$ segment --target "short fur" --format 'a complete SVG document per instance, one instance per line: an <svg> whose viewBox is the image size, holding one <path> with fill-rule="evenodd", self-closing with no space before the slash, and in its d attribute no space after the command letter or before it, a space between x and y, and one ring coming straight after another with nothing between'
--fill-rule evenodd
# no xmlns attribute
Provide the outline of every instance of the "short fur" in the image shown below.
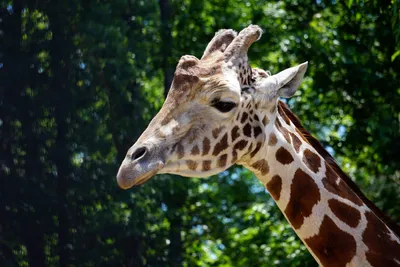
<svg viewBox="0 0 400 267"><path fill-rule="evenodd" d="M343 171L338 165L335 160L323 147L320 142L309 133L302 125L300 121L297 117L287 106L284 102L278 100L278 107L291 121L310 144L325 160L330 166L339 176L353 191L383 222L392 229L395 234L400 237L400 226L396 224L390 219L365 196L360 190L354 182L350 179L348 175L343 172Z"/></svg>

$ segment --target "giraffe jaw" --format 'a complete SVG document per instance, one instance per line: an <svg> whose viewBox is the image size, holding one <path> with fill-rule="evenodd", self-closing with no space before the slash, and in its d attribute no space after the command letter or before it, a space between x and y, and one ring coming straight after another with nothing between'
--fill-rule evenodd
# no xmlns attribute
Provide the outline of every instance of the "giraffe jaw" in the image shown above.
<svg viewBox="0 0 400 267"><path fill-rule="evenodd" d="M160 161L154 162L156 163L141 165L143 164L132 164L129 160L125 159L118 171L117 178L117 182L119 187L123 189L128 189L134 186L140 185L146 182L160 171L164 166L164 162Z"/></svg>

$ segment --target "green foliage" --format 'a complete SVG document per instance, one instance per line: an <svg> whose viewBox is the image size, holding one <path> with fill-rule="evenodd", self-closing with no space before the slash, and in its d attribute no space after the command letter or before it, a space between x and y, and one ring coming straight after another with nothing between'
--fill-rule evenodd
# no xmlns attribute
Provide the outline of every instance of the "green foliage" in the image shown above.
<svg viewBox="0 0 400 267"><path fill-rule="evenodd" d="M263 38L252 46L249 56L253 65L276 72L291 65L308 60L310 67L300 90L288 103L310 131L317 136L372 200L396 221L400 221L400 155L400 59L400 14L398 1L281 1L175 0L145 1L120 0L110 1L44 1L0 1L0 50L0 266L306 266L317 265L291 229L263 186L247 171L237 167L206 180L190 179L168 175L159 175L140 188L124 191L118 189L115 180L117 169L126 152L162 105L165 81L181 55L192 54L200 57L205 47L216 31L221 28L241 29L251 23L260 25L264 30ZM160 8L171 8L170 12L162 18Z"/></svg>

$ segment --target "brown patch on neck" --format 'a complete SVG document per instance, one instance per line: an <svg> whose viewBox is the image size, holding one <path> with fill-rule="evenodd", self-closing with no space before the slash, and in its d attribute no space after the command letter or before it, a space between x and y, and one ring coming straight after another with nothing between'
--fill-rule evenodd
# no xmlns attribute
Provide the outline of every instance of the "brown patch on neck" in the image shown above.
<svg viewBox="0 0 400 267"><path fill-rule="evenodd" d="M302 144L301 140L295 135L297 134L291 133L290 132L291 139L292 137L292 142L296 152L299 153L300 149L300 148Z"/></svg>
<svg viewBox="0 0 400 267"><path fill-rule="evenodd" d="M305 242L319 260L323 266L331 266L333 267L344 266L352 260L356 253L356 242L353 236L343 231L336 225L332 219L325 215L320 227L318 234L304 240Z"/></svg>
<svg viewBox="0 0 400 267"><path fill-rule="evenodd" d="M383 212L379 209L368 199L365 196L358 187L343 171L338 165L334 159L313 136L308 133L301 124L299 120L289 109L282 101L278 101L278 107L280 107L280 112L283 112L290 120L295 126L300 136L310 144L325 161L340 178L350 189L355 196L355 197L359 198L387 225L395 232L397 236L400 236L400 227L389 219Z"/></svg>
<svg viewBox="0 0 400 267"><path fill-rule="evenodd" d="M321 160L319 156L310 150L308 149L306 149L304 150L303 161L308 168L316 174L321 166Z"/></svg>
<svg viewBox="0 0 400 267"><path fill-rule="evenodd" d="M262 146L262 142L258 142L255 149L250 153L250 157L251 157L253 158L258 152L261 148Z"/></svg>
<svg viewBox="0 0 400 267"><path fill-rule="evenodd" d="M247 146L248 142L249 141L243 140L241 140L237 142L234 146L234 150L242 150Z"/></svg>
<svg viewBox="0 0 400 267"><path fill-rule="evenodd" d="M269 170L269 166L267 161L263 159L257 161L251 165L253 168L259 171L260 171L261 175L265 175L268 174Z"/></svg>
<svg viewBox="0 0 400 267"><path fill-rule="evenodd" d="M361 219L361 215L359 211L356 209L338 200L334 199L330 199L328 202L329 207L334 214L343 222L350 226L351 227L357 227Z"/></svg>
<svg viewBox="0 0 400 267"><path fill-rule="evenodd" d="M289 118L282 109L282 106L278 104L278 112L281 117L285 122L288 125L290 125L290 120Z"/></svg>
<svg viewBox="0 0 400 267"><path fill-rule="evenodd" d="M276 105L273 105L270 110L270 113L274 113L276 109Z"/></svg>
<svg viewBox="0 0 400 267"><path fill-rule="evenodd" d="M319 189L317 185L313 179L306 173L302 170L298 169L295 173L290 189L290 199L285 210L285 213L288 219L295 229L299 229L304 222L304 218L310 216L312 212L312 208L320 201L320 194Z"/></svg>
<svg viewBox="0 0 400 267"><path fill-rule="evenodd" d="M347 184L343 182L330 166L326 164L326 172L325 176L322 180L324 186L326 190L343 198L349 200L355 204L359 206L363 206L363 203L359 197L353 192ZM338 180L339 178L339 183L337 182Z"/></svg>
<svg viewBox="0 0 400 267"><path fill-rule="evenodd" d="M269 122L269 120L267 116L265 115L262 121L263 125L266 126Z"/></svg>
<svg viewBox="0 0 400 267"><path fill-rule="evenodd" d="M384 223L371 212L367 212L366 215L367 222L367 227L363 234L363 240L368 249L366 256L367 259L372 266L380 266L384 267L389 266L400 266L399 261L400 263L400 244L395 241L391 239L390 233Z"/></svg>
<svg viewBox="0 0 400 267"><path fill-rule="evenodd" d="M289 134L290 132L283 126L282 125L279 119L280 118L276 118L275 123L275 125L278 131L281 132L284 137L289 144L291 143L290 134Z"/></svg>
<svg viewBox="0 0 400 267"><path fill-rule="evenodd" d="M281 191L282 187L282 178L278 175L276 175L271 178L271 179L266 185L268 191L277 202L280 198Z"/></svg>
<svg viewBox="0 0 400 267"><path fill-rule="evenodd" d="M273 146L277 143L277 138L275 134L273 133L271 133L269 137L268 145Z"/></svg>
<svg viewBox="0 0 400 267"><path fill-rule="evenodd" d="M288 150L283 147L280 147L276 152L276 160L285 165L288 164L289 164L294 161L293 157Z"/></svg>
<svg viewBox="0 0 400 267"><path fill-rule="evenodd" d="M254 127L253 131L254 137L254 138L258 138L256 137L262 133L262 131L261 127L258 126Z"/></svg>

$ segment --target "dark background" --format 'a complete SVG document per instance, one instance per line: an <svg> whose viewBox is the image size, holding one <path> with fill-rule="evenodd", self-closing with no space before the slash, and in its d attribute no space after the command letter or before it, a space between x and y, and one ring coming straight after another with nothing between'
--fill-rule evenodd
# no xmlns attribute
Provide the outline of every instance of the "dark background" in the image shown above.
<svg viewBox="0 0 400 267"><path fill-rule="evenodd" d="M305 125L339 161L344 170L352 176L367 196L396 221L400 220L400 58L400 3L396 0L347 1L299 0L270 1L258 0L237 1L173 0L115 0L111 1L89 0L2 0L0 7L0 266L311 266L316 264L289 226L261 184L246 169L234 168L210 179L191 179L167 175L157 176L143 186L126 191L119 190L114 176L126 152L161 106L172 79L175 65L182 54L192 54L199 57L216 31L221 28L241 29L251 23L260 25L264 30L263 38L252 46L249 56L252 65L274 72L307 60L310 64L303 84L289 104Z"/></svg>

